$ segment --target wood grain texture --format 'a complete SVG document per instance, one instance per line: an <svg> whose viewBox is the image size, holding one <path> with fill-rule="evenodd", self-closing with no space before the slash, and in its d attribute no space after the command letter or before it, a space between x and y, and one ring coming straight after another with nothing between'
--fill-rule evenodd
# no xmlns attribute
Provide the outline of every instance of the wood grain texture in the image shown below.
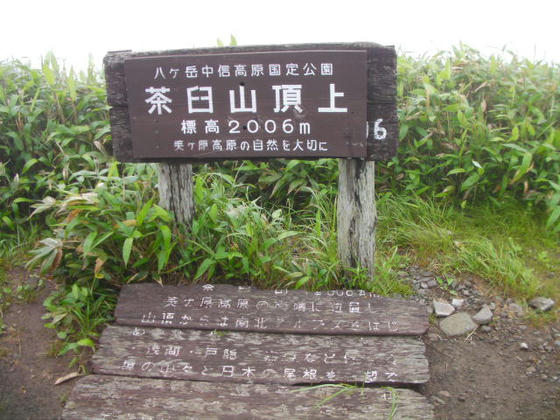
<svg viewBox="0 0 560 420"><path fill-rule="evenodd" d="M336 336L221 332L117 326L108 326L100 337L100 347L92 359L93 371L100 374L225 382L275 383L281 384L360 383L383 385L409 385L426 383L429 378L428 362L424 354L426 348L420 339L411 337L390 337Z"/></svg>
<svg viewBox="0 0 560 420"><path fill-rule="evenodd" d="M313 419L433 419L433 408L426 398L412 390L404 389L349 388L335 396L342 388L337 386L317 388L293 387L270 385L227 384L120 377L100 375L90 375L79 380L72 393L62 415L63 420L110 419L166 420L177 419L278 419L286 420Z"/></svg>
<svg viewBox="0 0 560 420"><path fill-rule="evenodd" d="M117 324L136 326L216 330L295 333L300 334L369 335L421 335L425 333L429 324L425 305L407 300L381 297L363 291L349 290L310 292L299 290L265 290L221 284L217 285L162 286L145 283L123 286L115 312Z"/></svg>
<svg viewBox="0 0 560 420"><path fill-rule="evenodd" d="M367 269L371 280L374 281L375 263L375 235L377 219L375 196L375 177L374 173L375 163L353 159L339 159L339 174L337 208L338 242L338 255L344 266L354 268L361 267Z"/></svg>
<svg viewBox="0 0 560 420"><path fill-rule="evenodd" d="M334 50L339 49L367 51L368 79L367 97L368 105L367 117L370 124L379 118L383 119L388 131L386 140L375 140L371 129L367 141L367 160L386 160L395 155L398 141L398 124L396 118L396 53L393 46L383 46L373 43L331 43L329 44L308 44L228 47L146 52L119 51L107 53L104 59L108 103L113 107L128 109L127 91L125 82L124 63L126 58L171 55L226 54L231 53L266 51ZM132 145L130 139L130 124L127 113L118 112L111 116L112 137L114 144L113 148L116 158L123 162L139 162L148 160L134 159L132 155ZM181 162L196 162L199 160L192 160L180 159ZM150 161L159 161L152 158Z"/></svg>
<svg viewBox="0 0 560 420"><path fill-rule="evenodd" d="M159 205L174 214L176 222L190 226L195 213L195 206L193 192L193 177L192 165L183 163L162 162L158 164L158 188L160 200Z"/></svg>

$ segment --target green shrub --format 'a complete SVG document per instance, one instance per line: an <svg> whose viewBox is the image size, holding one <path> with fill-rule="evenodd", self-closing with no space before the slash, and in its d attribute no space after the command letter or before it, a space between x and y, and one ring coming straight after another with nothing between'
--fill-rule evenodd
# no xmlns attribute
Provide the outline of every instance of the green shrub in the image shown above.
<svg viewBox="0 0 560 420"><path fill-rule="evenodd" d="M109 138L108 107L105 101L105 91L99 76L92 67L85 73L78 75L60 68L54 57L50 53L44 61L42 68L38 70L18 61L0 62L0 229L3 233L0 239L0 252L6 252L16 246L24 244L30 236L29 232L38 230L27 221L31 211L30 205L48 195L58 197L92 188L98 180L85 176L104 167L110 157L104 150Z"/></svg>
<svg viewBox="0 0 560 420"><path fill-rule="evenodd" d="M409 57L400 57L398 63L398 88L400 131L399 155L390 161L379 165L379 190L403 191L422 196L447 200L463 207L470 203L498 202L512 198L525 201L529 206L536 204L548 208L548 227L560 231L560 70L558 66L521 60L514 56L510 61L496 57L484 58L475 50L463 46L450 52L416 60Z"/></svg>

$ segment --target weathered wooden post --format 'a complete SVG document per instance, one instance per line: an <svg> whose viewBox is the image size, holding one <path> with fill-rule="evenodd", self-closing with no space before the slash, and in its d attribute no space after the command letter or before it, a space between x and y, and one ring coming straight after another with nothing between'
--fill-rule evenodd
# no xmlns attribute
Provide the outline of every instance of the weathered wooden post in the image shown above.
<svg viewBox="0 0 560 420"><path fill-rule="evenodd" d="M375 258L375 233L377 218L375 199L374 174L374 162L356 159L339 159L339 181L337 207L338 245L338 256L345 267L361 267L367 270L373 278Z"/></svg>
<svg viewBox="0 0 560 420"><path fill-rule="evenodd" d="M190 227L194 215L195 207L193 192L192 165L187 163L163 162L158 163L158 187L160 198L160 206L172 212L175 216L177 222Z"/></svg>
<svg viewBox="0 0 560 420"><path fill-rule="evenodd" d="M339 257L346 267L365 267L373 278L374 271L375 233L376 222L374 160L388 159L396 153L398 128L396 109L396 56L394 48L370 43L316 44L238 47L135 53L130 51L110 52L104 60L115 156L122 162L159 162L160 204L173 212L180 223L190 224L194 210L192 194L192 162L204 162L227 159L261 159L276 158L311 159L323 157L339 157L338 236Z"/></svg>

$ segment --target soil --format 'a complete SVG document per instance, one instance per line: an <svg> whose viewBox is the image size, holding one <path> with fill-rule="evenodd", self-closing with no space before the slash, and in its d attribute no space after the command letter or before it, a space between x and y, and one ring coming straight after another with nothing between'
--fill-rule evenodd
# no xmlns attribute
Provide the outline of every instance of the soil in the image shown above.
<svg viewBox="0 0 560 420"><path fill-rule="evenodd" d="M487 294L470 279L465 280L461 290L455 291L442 286L424 287L429 274L413 267L402 275L415 283L419 294L415 299L431 302L434 297L449 300L454 296L467 297L465 306L460 309L474 315L485 302L494 306L494 319L487 328L480 327L468 336L449 338L438 328L438 321L434 318L425 340L431 375L430 381L418 390L433 403L437 419L560 419L560 325L558 321L549 322L537 329L526 317L511 312L511 300ZM73 380L54 386L55 379L77 370L68 366L72 356L51 357L55 336L54 332L44 327L42 300L56 287L48 280L30 303L13 303L3 317L8 328L0 337L0 419L58 419L65 401L73 385ZM23 270L12 270L8 275L13 284L37 284L36 278ZM524 350L521 343L528 344ZM532 310L525 308L526 313Z"/></svg>
<svg viewBox="0 0 560 420"><path fill-rule="evenodd" d="M50 355L54 348L56 335L53 331L44 327L45 321L40 318L46 313L42 302L55 287L52 282L46 281L44 287L38 288L32 301L28 303L14 303L4 314L4 322L7 327L6 331L0 336L0 420L29 419L57 419L60 415L64 402L72 388L71 381L54 386L56 379L77 370L69 367L72 356L54 357ZM19 285L29 285L36 288L38 282L36 276L25 271L16 269L7 273L7 277L12 286Z"/></svg>

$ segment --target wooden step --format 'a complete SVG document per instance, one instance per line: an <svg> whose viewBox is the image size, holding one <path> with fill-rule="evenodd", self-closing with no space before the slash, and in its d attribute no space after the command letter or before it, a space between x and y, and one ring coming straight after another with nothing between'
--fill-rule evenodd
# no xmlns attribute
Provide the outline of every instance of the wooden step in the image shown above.
<svg viewBox="0 0 560 420"><path fill-rule="evenodd" d="M123 286L115 313L117 323L125 325L173 328L186 328L215 330L275 332L300 334L363 335L423 335L428 329L428 319L425 305L407 300L381 297L361 290L341 290L317 292L310 292L299 290L260 290L249 287L218 285L161 286L154 284L137 284Z"/></svg>
<svg viewBox="0 0 560 420"><path fill-rule="evenodd" d="M429 380L428 362L424 354L425 346L419 338L411 337L279 334L238 332L218 332L121 326L107 326L100 339L100 347L93 357L93 372L104 374L206 381L296 384L311 383L338 383L413 384L422 384Z"/></svg>
<svg viewBox="0 0 560 420"><path fill-rule="evenodd" d="M433 419L433 408L425 397L409 389L390 389L353 387L332 385L319 387L305 387L197 382L95 375L91 375L78 380L62 415L63 420L112 419L278 419L286 420L305 419Z"/></svg>

